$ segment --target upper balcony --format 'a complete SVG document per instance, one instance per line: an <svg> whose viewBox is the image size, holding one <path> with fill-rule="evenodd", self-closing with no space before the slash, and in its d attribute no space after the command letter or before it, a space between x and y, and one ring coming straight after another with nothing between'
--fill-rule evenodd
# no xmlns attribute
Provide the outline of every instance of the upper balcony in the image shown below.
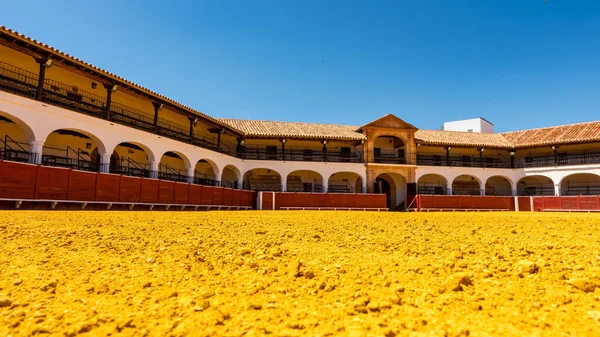
<svg viewBox="0 0 600 337"><path fill-rule="evenodd" d="M295 161L328 162L336 162L359 163L363 163L363 156L361 151L354 150L350 147L334 149L320 148L294 147L262 146L256 145L238 145L236 148L235 156L242 159L257 160Z"/></svg>
<svg viewBox="0 0 600 337"><path fill-rule="evenodd" d="M549 153L532 156L526 156L517 165L517 167L524 168L545 167L578 165L595 164L600 164L600 149L591 149L588 151L579 151L571 153Z"/></svg>
<svg viewBox="0 0 600 337"><path fill-rule="evenodd" d="M441 166L464 167L502 168L511 168L511 160L501 155L476 155L465 153L454 153L446 155L437 153L417 153L417 165L430 166Z"/></svg>

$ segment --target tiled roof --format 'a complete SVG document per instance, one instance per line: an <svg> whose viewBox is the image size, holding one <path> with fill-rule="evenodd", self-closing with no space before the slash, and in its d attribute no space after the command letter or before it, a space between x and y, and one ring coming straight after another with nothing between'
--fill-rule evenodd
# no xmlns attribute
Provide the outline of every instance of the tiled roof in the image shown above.
<svg viewBox="0 0 600 337"><path fill-rule="evenodd" d="M218 120L231 126L243 132L246 136L253 137L257 137L278 138L282 137L316 139L332 139L361 140L366 139L363 134L355 132L356 126L351 126L332 124L302 123L303 122L285 122L239 119L219 118Z"/></svg>
<svg viewBox="0 0 600 337"><path fill-rule="evenodd" d="M502 136L512 143L514 147L518 148L548 145L554 145L572 143L579 143L596 141L600 141L600 121L589 122L565 125L517 131L501 133Z"/></svg>
<svg viewBox="0 0 600 337"><path fill-rule="evenodd" d="M415 134L415 138L417 142L434 145L460 146L496 148L509 148L512 146L510 142L500 134L482 133L451 131L427 130L418 130Z"/></svg>
<svg viewBox="0 0 600 337"><path fill-rule="evenodd" d="M113 80L118 85L124 86L123 85L132 87L149 95L159 99L174 106L182 109L194 115L200 116L213 123L224 127L228 127L209 115L193 109L158 93L144 87L119 76L105 70L97 67L48 45L38 41L19 33L4 26L0 26L0 35L3 33L31 45L53 56L57 56L96 72ZM239 133L238 129L232 131Z"/></svg>

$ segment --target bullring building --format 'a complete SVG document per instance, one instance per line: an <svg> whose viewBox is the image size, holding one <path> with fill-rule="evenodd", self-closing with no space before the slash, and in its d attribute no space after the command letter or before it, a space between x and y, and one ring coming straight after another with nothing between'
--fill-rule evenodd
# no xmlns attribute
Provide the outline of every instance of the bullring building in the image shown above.
<svg viewBox="0 0 600 337"><path fill-rule="evenodd" d="M359 126L214 118L127 80L4 27L0 27L0 160L142 177L251 190L326 193L386 193L389 208L402 210L409 194L488 195L600 195L600 121L501 133L494 133L493 124L482 118L444 123L442 130L421 130L396 115L386 115Z"/></svg>

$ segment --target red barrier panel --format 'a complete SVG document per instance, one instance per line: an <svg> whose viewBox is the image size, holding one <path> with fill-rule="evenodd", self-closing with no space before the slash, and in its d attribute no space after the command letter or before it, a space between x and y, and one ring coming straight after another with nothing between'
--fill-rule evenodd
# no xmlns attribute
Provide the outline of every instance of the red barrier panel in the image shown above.
<svg viewBox="0 0 600 337"><path fill-rule="evenodd" d="M479 196L472 196L470 202L470 208L475 209L484 209L486 205L486 201L485 197Z"/></svg>
<svg viewBox="0 0 600 337"><path fill-rule="evenodd" d="M458 196L448 196L444 198L446 199L446 207L449 208L455 209L459 208L458 205Z"/></svg>
<svg viewBox="0 0 600 337"><path fill-rule="evenodd" d="M314 207L327 207L327 199L326 194L320 193L312 193L310 199L311 197L311 206Z"/></svg>
<svg viewBox="0 0 600 337"><path fill-rule="evenodd" d="M171 181L167 181L161 180L159 182L159 203L171 204L174 203L174 196L175 182Z"/></svg>
<svg viewBox="0 0 600 337"><path fill-rule="evenodd" d="M569 197L560 197L560 202L561 200L560 207L561 209L570 210L579 210L580 208L579 197L575 196L571 196Z"/></svg>
<svg viewBox="0 0 600 337"><path fill-rule="evenodd" d="M531 197L518 197L518 201L519 211L531 211L530 198Z"/></svg>
<svg viewBox="0 0 600 337"><path fill-rule="evenodd" d="M188 204L189 202L189 188L190 184L186 183L178 182L176 182L174 186L174 203L179 204Z"/></svg>
<svg viewBox="0 0 600 337"><path fill-rule="evenodd" d="M246 192L239 190L233 190L233 200L232 205L235 206L242 206L242 200L241 202L242 194Z"/></svg>
<svg viewBox="0 0 600 337"><path fill-rule="evenodd" d="M543 197L543 209L561 209L561 197Z"/></svg>
<svg viewBox="0 0 600 337"><path fill-rule="evenodd" d="M495 201L502 197L489 197L485 196L483 197L478 197L482 199L482 202L479 208L480 209L496 209L497 206Z"/></svg>
<svg viewBox="0 0 600 337"><path fill-rule="evenodd" d="M265 210L273 210L273 199L275 196L275 194L271 192L263 192L262 195L262 209Z"/></svg>
<svg viewBox="0 0 600 337"><path fill-rule="evenodd" d="M203 186L194 184L189 184L188 201L189 204L198 205L202 205L202 190Z"/></svg>
<svg viewBox="0 0 600 337"><path fill-rule="evenodd" d="M140 196L140 201L143 203L159 203L159 180L153 179L143 178L141 179Z"/></svg>
<svg viewBox="0 0 600 337"><path fill-rule="evenodd" d="M598 196L581 196L580 199L580 209L583 210L600 210L600 197Z"/></svg>
<svg viewBox="0 0 600 337"><path fill-rule="evenodd" d="M35 186L37 175L37 166L35 165L25 164L12 162L0 161L0 198L32 199L35 197Z"/></svg>
<svg viewBox="0 0 600 337"><path fill-rule="evenodd" d="M368 194L357 194L355 197L355 207L360 208L368 208L370 207L369 196Z"/></svg>
<svg viewBox="0 0 600 337"><path fill-rule="evenodd" d="M295 193L295 198L294 202L299 205L309 207L311 207L312 204L311 199L311 193Z"/></svg>
<svg viewBox="0 0 600 337"><path fill-rule="evenodd" d="M244 206L252 206L252 199L251 201L252 196L252 192L250 191L240 191L241 193L241 205Z"/></svg>
<svg viewBox="0 0 600 337"><path fill-rule="evenodd" d="M356 194L345 194L341 196L341 202L340 206L343 207L345 207L352 208L356 206Z"/></svg>
<svg viewBox="0 0 600 337"><path fill-rule="evenodd" d="M542 211L544 208L544 201L543 197L533 197L534 205L534 210L537 211Z"/></svg>
<svg viewBox="0 0 600 337"><path fill-rule="evenodd" d="M129 202L136 203L140 202L141 185L142 179L138 177L121 176L120 180L119 197L119 202Z"/></svg>
<svg viewBox="0 0 600 337"><path fill-rule="evenodd" d="M386 208L387 206L387 195L385 194L369 194L370 203L370 207L373 208Z"/></svg>
<svg viewBox="0 0 600 337"><path fill-rule="evenodd" d="M202 198L201 196L202 203L200 204L205 205L213 205L213 193L214 187L212 186L202 186Z"/></svg>
<svg viewBox="0 0 600 337"><path fill-rule="evenodd" d="M222 187L214 187L213 190L213 200L212 198L213 205L223 205L223 200L224 188Z"/></svg>
<svg viewBox="0 0 600 337"><path fill-rule="evenodd" d="M42 166L38 166L37 175L35 186L35 198L38 199L61 200L67 200L70 169L64 168Z"/></svg>
<svg viewBox="0 0 600 337"><path fill-rule="evenodd" d="M326 207L339 207L341 206L342 196L341 194L333 194L327 193L326 196Z"/></svg>
<svg viewBox="0 0 600 337"><path fill-rule="evenodd" d="M68 193L68 200L89 201L95 201L96 183L97 177L97 173L93 172L90 172L74 170L71 171L69 176Z"/></svg>
<svg viewBox="0 0 600 337"><path fill-rule="evenodd" d="M223 191L223 205L230 206L234 205L233 204L233 189L229 188L224 188Z"/></svg>
<svg viewBox="0 0 600 337"><path fill-rule="evenodd" d="M462 208L467 209L471 208L471 201L472 197L470 196L460 195L462 196L457 196L457 208Z"/></svg>
<svg viewBox="0 0 600 337"><path fill-rule="evenodd" d="M119 201L119 188L121 178L119 175L100 173L97 174L96 189L96 201L117 202Z"/></svg>

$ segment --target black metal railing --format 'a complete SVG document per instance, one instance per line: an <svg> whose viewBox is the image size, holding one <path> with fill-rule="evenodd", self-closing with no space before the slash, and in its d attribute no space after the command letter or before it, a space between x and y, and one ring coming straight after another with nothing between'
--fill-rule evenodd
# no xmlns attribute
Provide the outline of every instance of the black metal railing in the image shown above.
<svg viewBox="0 0 600 337"><path fill-rule="evenodd" d="M437 195L446 195L447 193L446 187L443 183L439 182L434 182L436 183L431 182L433 183L418 183L418 193L420 194Z"/></svg>
<svg viewBox="0 0 600 337"><path fill-rule="evenodd" d="M29 150L29 143L18 142L13 139L9 136L5 134L4 140L0 139L2 146L0 149L0 159L18 162L35 162Z"/></svg>
<svg viewBox="0 0 600 337"><path fill-rule="evenodd" d="M404 164L408 163L404 155L395 151L379 151L381 152L376 152L374 155L374 163L391 164Z"/></svg>
<svg viewBox="0 0 600 337"><path fill-rule="evenodd" d="M80 89L74 86L70 86L50 79L45 79L44 84L44 90L42 100L48 103L71 110L75 111L99 118L106 118L106 98Z"/></svg>
<svg viewBox="0 0 600 337"><path fill-rule="evenodd" d="M167 164L160 164L158 172L158 179L182 182L187 182L187 171L185 170L176 169L172 167Z"/></svg>
<svg viewBox="0 0 600 337"><path fill-rule="evenodd" d="M480 188L472 187L453 187L452 190L452 194L455 195L482 195L482 191Z"/></svg>
<svg viewBox="0 0 600 337"><path fill-rule="evenodd" d="M36 96L38 81L38 74L19 68L4 62L0 62L0 89L4 91L31 98L35 98Z"/></svg>
<svg viewBox="0 0 600 337"><path fill-rule="evenodd" d="M517 190L517 194L520 196L555 196L555 190L553 184L520 184Z"/></svg>
<svg viewBox="0 0 600 337"><path fill-rule="evenodd" d="M328 186L327 192L330 193L353 193L354 188L352 186L348 181L329 181Z"/></svg>
<svg viewBox="0 0 600 337"><path fill-rule="evenodd" d="M205 185L212 186L220 186L220 182L215 179L217 178L213 175L205 174L195 170L195 174L194 181L195 184Z"/></svg>
<svg viewBox="0 0 600 337"><path fill-rule="evenodd" d="M541 167L562 166L575 165L596 164L600 164L600 150L593 150L589 151L576 153L557 153L556 155L552 153L533 156L526 156L522 162L518 163L518 167Z"/></svg>
<svg viewBox="0 0 600 337"><path fill-rule="evenodd" d="M149 164L137 162L129 157L125 157L121 156L118 161L113 164L109 169L110 173L120 174L129 176L151 178L151 173Z"/></svg>
<svg viewBox="0 0 600 337"><path fill-rule="evenodd" d="M361 152L354 150L349 151L328 149L326 152L322 148L286 147L285 152L279 147L251 146L236 146L236 157L244 159L257 160L293 161L329 162L347 162L358 163L363 162Z"/></svg>
<svg viewBox="0 0 600 337"><path fill-rule="evenodd" d="M561 193L561 195L573 196L576 195L600 195L600 183L596 182L568 182L565 187Z"/></svg>
<svg viewBox="0 0 600 337"><path fill-rule="evenodd" d="M100 168L99 164L96 158L92 158L88 153L80 149L74 149L68 145L66 148L57 148L44 146L41 164L45 166L61 167L70 168L76 170L80 170L94 172L98 172Z"/></svg>
<svg viewBox="0 0 600 337"><path fill-rule="evenodd" d="M466 167L475 167L498 168L510 168L510 160L501 155L493 156L482 156L467 154L451 154L449 157L444 154L422 153L417 153L417 165L430 166L443 166Z"/></svg>

